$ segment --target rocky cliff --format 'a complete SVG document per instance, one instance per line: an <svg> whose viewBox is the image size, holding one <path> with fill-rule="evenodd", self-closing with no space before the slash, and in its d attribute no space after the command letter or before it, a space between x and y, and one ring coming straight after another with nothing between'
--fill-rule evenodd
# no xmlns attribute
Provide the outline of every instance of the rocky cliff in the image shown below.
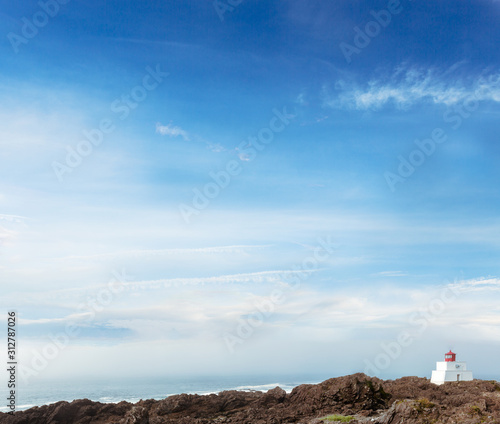
<svg viewBox="0 0 500 424"><path fill-rule="evenodd" d="M471 382L459 382L436 386L424 378L410 377L385 381L361 374L329 379L317 385L300 385L289 394L278 387L267 392L250 392L228 391L206 396L180 394L161 400L142 400L134 405L123 401L117 404L104 404L84 399L33 408L10 415L0 413L0 423L11 424L84 424L93 423L111 424L203 424L214 423L237 424L284 424L292 423L315 424L340 422L382 424L453 424L500 423L500 384L494 381L475 380Z"/></svg>

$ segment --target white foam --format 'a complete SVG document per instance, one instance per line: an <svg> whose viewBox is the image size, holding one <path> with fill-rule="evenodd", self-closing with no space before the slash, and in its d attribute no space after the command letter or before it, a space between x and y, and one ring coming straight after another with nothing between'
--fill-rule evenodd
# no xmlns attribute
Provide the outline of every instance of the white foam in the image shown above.
<svg viewBox="0 0 500 424"><path fill-rule="evenodd" d="M19 411L28 409L33 407L37 405L32 404L28 404L26 405L16 405L16 411ZM6 407L0 407L0 412L9 412L10 410L11 409L5 406Z"/></svg>

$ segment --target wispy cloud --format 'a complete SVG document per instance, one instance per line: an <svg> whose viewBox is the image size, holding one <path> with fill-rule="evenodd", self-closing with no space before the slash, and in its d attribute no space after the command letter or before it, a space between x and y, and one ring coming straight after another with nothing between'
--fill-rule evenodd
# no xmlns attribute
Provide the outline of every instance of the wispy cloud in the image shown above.
<svg viewBox="0 0 500 424"><path fill-rule="evenodd" d="M456 285L460 290L464 292L475 291L477 292L482 291L500 291L500 278L480 278L478 279L468 280Z"/></svg>
<svg viewBox="0 0 500 424"><path fill-rule="evenodd" d="M14 215L0 214L0 220L5 221L13 222L17 223L21 223L29 219L23 216Z"/></svg>
<svg viewBox="0 0 500 424"><path fill-rule="evenodd" d="M219 143L215 143L208 141L206 141L195 135L194 137L185 130L178 126L175 126L171 124L165 125L160 124L162 123L156 123L156 133L163 136L178 137L182 137L186 141L191 141L193 138L195 142L201 142L205 144L209 150L213 152L218 153L226 151L226 149Z"/></svg>
<svg viewBox="0 0 500 424"><path fill-rule="evenodd" d="M283 283L285 274L301 274L312 271L273 270L271 271L264 271L215 276L206 277L180 278L165 279L131 282L125 283L124 286L132 288L134 287L147 288L174 287L192 285L219 284L234 284L257 283Z"/></svg>
<svg viewBox="0 0 500 424"><path fill-rule="evenodd" d="M64 257L58 259L65 260L70 260L74 259L78 260L97 259L104 259L124 257L142 257L155 256L174 255L197 254L245 254L250 249L259 249L271 246L269 245L232 245L230 246L219 246L196 248L182 248L160 249L144 249L130 250L92 255L80 256L73 255Z"/></svg>
<svg viewBox="0 0 500 424"><path fill-rule="evenodd" d="M217 153L222 152L227 150L221 145L222 144L217 143L207 143L207 148L213 152Z"/></svg>
<svg viewBox="0 0 500 424"><path fill-rule="evenodd" d="M297 331L306 327L313 331L334 332L338 327L357 336L369 337L372 330L393 332L411 325L410 316L419 311L432 309L442 296L443 290L448 290L447 296L453 296L451 289L456 293L454 299L427 325L440 329L450 325L457 325L468 332L466 338L473 337L470 326L481 326L485 331L498 325L500 317L493 293L500 289L500 278L479 278L451 283L436 287L424 286L417 289L413 288L378 287L360 294L354 294L342 291L327 293L304 287L295 292L289 291L284 302L276 305L273 317L266 324L269 330L278 330L284 326L291 326ZM137 329L143 321L155 320L155 334L150 334L150 338L162 337L163 331L175 323L186 334L197 337L201 323L215 334L221 333L226 326L253 312L255 305L267 299L267 294L254 292L250 287L243 293L237 288L230 291L218 291L217 294L198 288L196 301L192 301L186 292L169 291L171 302L167 302L161 293L155 298L141 296L144 289L158 289L167 285L203 285L207 283L239 283L260 282L280 284L282 271L270 271L212 277L129 282L125 286L125 291L120 296L135 296L137 305L133 308L127 303L119 302L114 306L99 312L98 320L110 327ZM85 314L74 312L67 315L22 320L24 325L50 325L57 326L68 321L85 321ZM286 285L279 285L285 291Z"/></svg>
<svg viewBox="0 0 500 424"><path fill-rule="evenodd" d="M400 67L387 77L373 78L363 84L356 81L337 80L333 92L328 86L324 86L323 91L324 106L337 109L360 110L376 110L386 106L391 105L399 109L407 109L419 103L441 104L447 106L460 103L471 97L478 101L488 101L500 102L500 73L484 73L468 79L451 78L455 69L450 68L440 72L434 69L428 70Z"/></svg>
<svg viewBox="0 0 500 424"><path fill-rule="evenodd" d="M167 125L162 125L161 123L157 123L156 126L156 133L157 133L164 136L169 136L174 137L181 136L185 141L189 141L190 137L187 131L186 131L180 127L169 124Z"/></svg>
<svg viewBox="0 0 500 424"><path fill-rule="evenodd" d="M374 275L386 277L400 277L407 276L408 274L404 272L400 271L385 271L374 274Z"/></svg>
<svg viewBox="0 0 500 424"><path fill-rule="evenodd" d="M253 283L260 284L273 284L286 285L284 276L304 274L313 271L291 270L269 270L235 274L225 274L214 276L172 278L165 278L150 280L144 280L127 282L121 283L125 292L133 292L138 289L143 290L157 290L186 287L191 286L220 285L241 285ZM98 291L106 286L101 284L82 287L75 287L53 290L48 290L41 292L25 293L24 299L27 303L36 301L40 302L47 301L53 302L59 299L63 300L62 305L69 300L76 301L80 301L91 291Z"/></svg>

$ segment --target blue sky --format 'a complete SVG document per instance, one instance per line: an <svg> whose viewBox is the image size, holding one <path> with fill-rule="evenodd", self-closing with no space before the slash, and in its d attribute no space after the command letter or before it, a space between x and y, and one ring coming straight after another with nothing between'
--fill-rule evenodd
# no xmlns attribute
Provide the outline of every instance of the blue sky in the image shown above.
<svg viewBox="0 0 500 424"><path fill-rule="evenodd" d="M19 354L30 378L91 375L162 375L312 372L332 376L362 371L407 330L413 341L375 373L383 378L412 374L429 376L433 363L452 347L479 375L491 375L491 353L499 349L499 172L498 121L500 109L499 1L326 1L243 2L157 1L53 2L1 2L0 87L0 266L2 310L16 309L21 317ZM281 299L244 338L241 325L249 325L277 289ZM35 358L49 352L56 345L54 358L33 372ZM452 287L457 294L445 303L441 295ZM108 282L126 274L113 293Z"/></svg>

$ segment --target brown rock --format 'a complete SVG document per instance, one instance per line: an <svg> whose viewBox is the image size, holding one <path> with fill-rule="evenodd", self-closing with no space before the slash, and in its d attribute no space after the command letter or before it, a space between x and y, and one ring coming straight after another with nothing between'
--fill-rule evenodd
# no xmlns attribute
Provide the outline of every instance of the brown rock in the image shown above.
<svg viewBox="0 0 500 424"><path fill-rule="evenodd" d="M476 380L469 382L447 383L441 386L433 385L425 378L405 377L400 379L384 381L361 374L330 379L316 385L300 385L289 394L277 387L265 393L230 391L205 396L184 394L172 396L162 400L142 400L135 404L124 402L116 404L104 404L86 399L52 404L34 408L11 415L0 413L0 423L13 424L210 424L216 423L225 424L318 424L326 422L323 417L333 414L348 415L352 417L351 424L422 424L426 423L445 424L500 424L500 386L497 382Z"/></svg>

